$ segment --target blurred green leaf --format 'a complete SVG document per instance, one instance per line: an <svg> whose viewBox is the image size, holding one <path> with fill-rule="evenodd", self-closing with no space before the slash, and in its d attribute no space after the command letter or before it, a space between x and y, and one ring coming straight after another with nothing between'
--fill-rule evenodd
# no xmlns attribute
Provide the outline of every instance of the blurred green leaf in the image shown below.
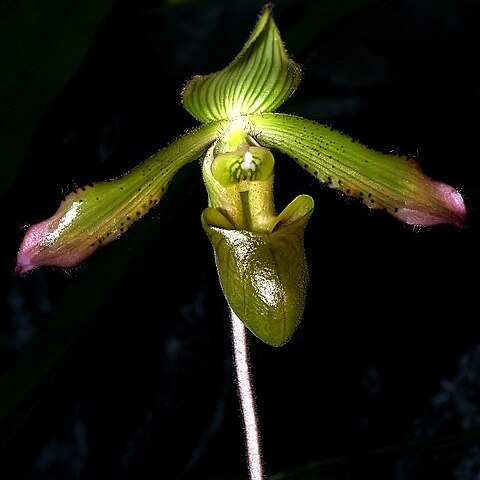
<svg viewBox="0 0 480 480"><path fill-rule="evenodd" d="M39 120L80 66L99 26L115 4L117 0L87 0L80 2L66 2L59 0L19 0L2 3L0 21L0 109L3 118L0 124L0 194L8 189L16 177L28 152Z"/></svg>
<svg viewBox="0 0 480 480"><path fill-rule="evenodd" d="M313 2L302 17L283 35L285 43L288 47L288 51L297 54L311 45L320 36L339 26L344 21L363 10L373 6L379 2L379 0L327 0L320 2Z"/></svg>
<svg viewBox="0 0 480 480"><path fill-rule="evenodd" d="M368 449L366 454L372 465L408 455L427 455L431 454L438 455L440 451L448 454L466 447L478 444L480 437L480 430L472 429L456 434L442 434L423 437L411 437L397 443ZM293 468L288 471L275 474L268 477L269 480L315 480L320 479L325 480L332 479L339 480L352 478L352 472L356 467L355 457L351 455L339 455Z"/></svg>

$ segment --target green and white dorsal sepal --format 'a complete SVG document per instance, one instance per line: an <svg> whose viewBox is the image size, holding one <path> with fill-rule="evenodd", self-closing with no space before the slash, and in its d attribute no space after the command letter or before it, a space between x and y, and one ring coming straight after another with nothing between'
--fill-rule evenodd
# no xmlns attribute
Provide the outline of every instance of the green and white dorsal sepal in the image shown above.
<svg viewBox="0 0 480 480"><path fill-rule="evenodd" d="M222 70L208 75L196 75L187 83L182 92L182 102L187 111L198 120L205 123L217 120L230 119L243 115L256 113L271 112L275 110L294 93L301 79L301 69L288 55L272 15L272 5L268 3L263 10L248 40L241 51L229 65Z"/></svg>

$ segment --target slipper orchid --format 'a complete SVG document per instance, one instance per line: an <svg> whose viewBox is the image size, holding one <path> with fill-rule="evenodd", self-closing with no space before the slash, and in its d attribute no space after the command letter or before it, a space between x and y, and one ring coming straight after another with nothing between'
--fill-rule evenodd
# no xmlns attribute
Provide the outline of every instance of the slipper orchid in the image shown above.
<svg viewBox="0 0 480 480"><path fill-rule="evenodd" d="M424 174L414 158L375 151L329 127L310 120L275 111L295 92L301 77L301 69L288 55L272 15L272 5L265 5L244 48L227 67L209 75L192 77L182 92L183 107L202 124L180 137L125 175L115 179L85 186L69 194L52 217L28 228L17 256L16 273L22 274L42 265L70 267L83 261L100 247L117 238L161 200L176 172L187 163L200 159L209 203L201 218L202 225L213 246L221 286L228 304L245 325L260 339L273 346L283 345L291 338L303 315L309 273L303 244L304 230L314 207L311 196L299 195L280 214L276 213L273 194L274 150L286 154L318 180L364 202L369 208L380 209L408 224L422 226L446 223L462 228L467 211L460 193L449 185L433 180Z"/></svg>

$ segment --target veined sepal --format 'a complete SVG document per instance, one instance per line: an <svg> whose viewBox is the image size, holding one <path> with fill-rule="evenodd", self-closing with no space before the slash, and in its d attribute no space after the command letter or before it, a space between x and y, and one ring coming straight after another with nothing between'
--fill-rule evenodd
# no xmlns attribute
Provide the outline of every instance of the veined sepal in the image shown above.
<svg viewBox="0 0 480 480"><path fill-rule="evenodd" d="M206 75L195 75L185 86L182 93L183 104L187 111L201 122L207 122L224 119L231 119L250 113L273 112L296 90L301 78L301 71L297 64L288 56L279 32L272 15L272 7L269 3L263 10L254 29L244 47L231 63L221 71Z"/></svg>
<svg viewBox="0 0 480 480"><path fill-rule="evenodd" d="M217 209L211 207L204 210L201 219L203 227L213 246L220 283L225 297L230 307L252 333L269 345L280 346L288 342L299 325L304 311L308 282L308 269L304 247L304 233L307 222L313 210L313 199L307 195L301 195L294 200L277 216L270 232L260 233L236 229L226 217Z"/></svg>

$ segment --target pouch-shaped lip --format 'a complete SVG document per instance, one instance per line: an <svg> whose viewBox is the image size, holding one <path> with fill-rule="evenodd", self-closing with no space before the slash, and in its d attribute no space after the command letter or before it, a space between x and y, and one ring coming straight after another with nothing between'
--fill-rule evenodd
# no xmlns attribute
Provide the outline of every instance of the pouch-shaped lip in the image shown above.
<svg viewBox="0 0 480 480"><path fill-rule="evenodd" d="M303 241L305 227L313 208L313 200L305 194L294 200L277 218L276 228L271 233L257 233L244 230L236 230L219 210L212 208L205 209L202 216L202 224L214 247L217 270L224 295L230 307L252 333L269 345L280 346L287 343L300 323L304 310L308 281L308 270Z"/></svg>

